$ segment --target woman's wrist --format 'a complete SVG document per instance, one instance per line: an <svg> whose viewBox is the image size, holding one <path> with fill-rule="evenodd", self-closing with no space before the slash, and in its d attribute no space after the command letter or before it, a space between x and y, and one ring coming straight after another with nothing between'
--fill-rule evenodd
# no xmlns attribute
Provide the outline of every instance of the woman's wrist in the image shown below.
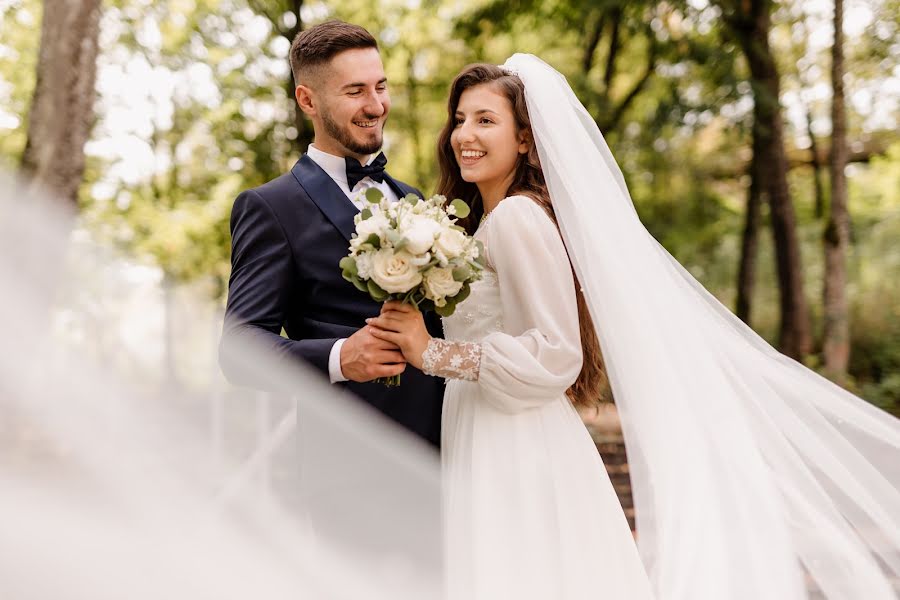
<svg viewBox="0 0 900 600"><path fill-rule="evenodd" d="M423 364L423 355L427 349L432 337L428 335L426 335L419 338L417 338L410 349L410 356L406 356L407 362L417 369L422 370Z"/></svg>

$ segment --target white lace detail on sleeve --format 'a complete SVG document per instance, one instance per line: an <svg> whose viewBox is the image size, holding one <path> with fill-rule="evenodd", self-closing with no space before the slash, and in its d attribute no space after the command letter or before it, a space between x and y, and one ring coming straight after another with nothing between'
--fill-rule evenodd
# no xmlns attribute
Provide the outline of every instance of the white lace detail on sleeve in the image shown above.
<svg viewBox="0 0 900 600"><path fill-rule="evenodd" d="M468 381L478 381L481 362L482 348L481 344L473 342L449 341L437 338L432 338L422 356L424 373L450 379L460 379Z"/></svg>

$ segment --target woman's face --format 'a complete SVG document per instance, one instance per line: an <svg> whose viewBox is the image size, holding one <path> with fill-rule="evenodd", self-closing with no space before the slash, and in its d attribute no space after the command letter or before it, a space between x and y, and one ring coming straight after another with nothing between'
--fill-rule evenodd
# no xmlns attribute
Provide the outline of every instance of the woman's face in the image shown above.
<svg viewBox="0 0 900 600"><path fill-rule="evenodd" d="M490 84L481 84L465 90L461 95L455 115L455 125L450 140L463 180L478 185L484 196L484 190L504 183L508 186L512 179L519 154L528 152L528 146L517 127L511 104L507 98L495 92Z"/></svg>

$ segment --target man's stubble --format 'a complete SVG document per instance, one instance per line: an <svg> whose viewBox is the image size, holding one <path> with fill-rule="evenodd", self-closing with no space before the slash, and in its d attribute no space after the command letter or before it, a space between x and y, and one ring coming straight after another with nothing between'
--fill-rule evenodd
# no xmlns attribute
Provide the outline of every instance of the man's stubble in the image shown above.
<svg viewBox="0 0 900 600"><path fill-rule="evenodd" d="M336 141L349 151L356 154L363 155L368 155L373 154L381 149L383 141L383 131L384 123L382 123L378 138L367 144L357 142L353 137L349 130L352 125L348 126L342 126L334 120L328 110L321 111L323 125L327 133ZM366 115L366 120L374 120L379 118Z"/></svg>

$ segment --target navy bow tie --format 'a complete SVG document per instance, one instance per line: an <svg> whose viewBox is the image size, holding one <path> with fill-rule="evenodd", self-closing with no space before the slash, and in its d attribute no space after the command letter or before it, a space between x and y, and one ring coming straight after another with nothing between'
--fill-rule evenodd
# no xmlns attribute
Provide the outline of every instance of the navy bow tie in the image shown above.
<svg viewBox="0 0 900 600"><path fill-rule="evenodd" d="M365 166L361 165L359 161L351 157L345 157L347 182L351 192L358 182L368 176L379 183L384 182L384 173L387 160L383 153L379 153L379 155L369 164Z"/></svg>

